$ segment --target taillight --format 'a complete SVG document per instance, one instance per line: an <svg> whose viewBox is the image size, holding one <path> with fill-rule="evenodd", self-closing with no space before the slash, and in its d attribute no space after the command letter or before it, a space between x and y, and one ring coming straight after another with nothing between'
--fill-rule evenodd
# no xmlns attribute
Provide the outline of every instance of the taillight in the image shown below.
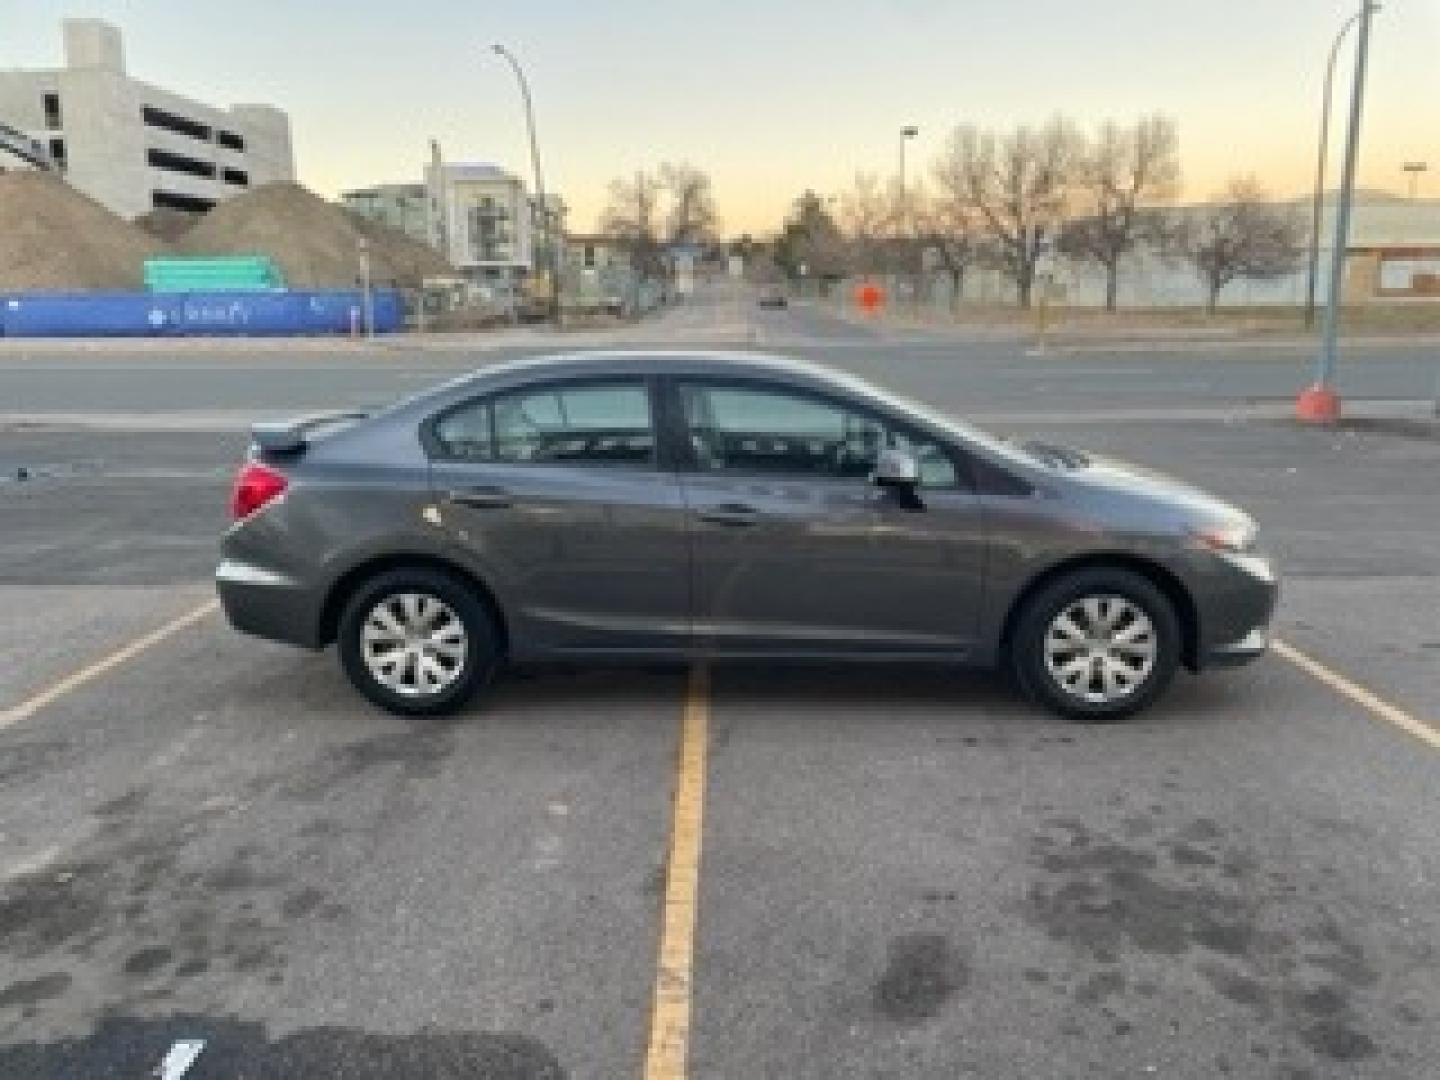
<svg viewBox="0 0 1440 1080"><path fill-rule="evenodd" d="M249 461L239 470L234 483L231 500L231 513L235 520L246 518L280 496L288 487L288 480L282 473L259 462Z"/></svg>

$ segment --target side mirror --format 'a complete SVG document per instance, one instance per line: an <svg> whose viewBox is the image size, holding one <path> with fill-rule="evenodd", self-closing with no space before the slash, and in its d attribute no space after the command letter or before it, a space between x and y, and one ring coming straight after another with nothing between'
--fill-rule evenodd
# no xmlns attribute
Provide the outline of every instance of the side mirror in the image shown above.
<svg viewBox="0 0 1440 1080"><path fill-rule="evenodd" d="M872 482L877 485L894 487L913 488L919 484L920 477L918 464L912 456L902 450L887 447L880 450L872 477Z"/></svg>

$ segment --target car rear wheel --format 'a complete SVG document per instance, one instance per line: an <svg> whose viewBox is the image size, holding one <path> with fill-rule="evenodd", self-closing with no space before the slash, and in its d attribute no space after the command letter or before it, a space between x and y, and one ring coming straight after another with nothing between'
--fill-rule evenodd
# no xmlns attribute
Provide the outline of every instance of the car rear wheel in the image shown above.
<svg viewBox="0 0 1440 1080"><path fill-rule="evenodd" d="M1144 709L1162 693L1174 675L1181 652L1181 627L1170 600L1148 578L1127 570L1096 568L1068 574L1045 586L1029 600L1017 619L1011 645L1011 661L1020 685L1032 698L1070 719L1088 722L1118 720Z"/></svg>
<svg viewBox="0 0 1440 1080"><path fill-rule="evenodd" d="M489 612L465 583L444 572L423 568L387 571L361 585L345 606L338 628L338 645L342 667L353 685L368 699L390 711L405 715L438 715L458 709L491 677L498 660L497 636Z"/></svg>

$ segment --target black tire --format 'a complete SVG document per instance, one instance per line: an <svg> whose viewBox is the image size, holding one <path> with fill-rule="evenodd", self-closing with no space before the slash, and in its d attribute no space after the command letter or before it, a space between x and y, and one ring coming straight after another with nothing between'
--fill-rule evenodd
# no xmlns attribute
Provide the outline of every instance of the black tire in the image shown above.
<svg viewBox="0 0 1440 1080"><path fill-rule="evenodd" d="M1171 601L1155 584L1142 575L1123 569L1096 568L1074 571L1047 584L1026 601L1015 622L1010 644L1010 664L1021 689L1034 701L1073 721L1095 723L1117 721L1145 709L1162 694L1174 676L1180 658L1182 637L1180 623ZM1154 658L1148 673L1121 698L1102 701L1086 700L1064 687L1046 662L1046 637L1053 621L1076 604L1090 597L1120 597L1139 608L1150 619L1155 645Z"/></svg>
<svg viewBox="0 0 1440 1080"><path fill-rule="evenodd" d="M444 715L462 707L492 677L500 659L499 638L492 615L473 589L459 578L439 570L418 567L384 572L361 584L346 603L338 625L337 642L341 666L353 686L370 701L391 712L408 716ZM456 617L464 630L463 657L457 674L440 691L403 694L380 680L366 662L362 633L369 617L385 600L409 593L441 601Z"/></svg>

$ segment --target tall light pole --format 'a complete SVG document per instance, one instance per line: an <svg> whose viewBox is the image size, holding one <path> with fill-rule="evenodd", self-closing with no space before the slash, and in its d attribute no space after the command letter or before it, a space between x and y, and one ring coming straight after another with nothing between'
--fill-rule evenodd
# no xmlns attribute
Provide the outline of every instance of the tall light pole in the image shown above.
<svg viewBox="0 0 1440 1080"><path fill-rule="evenodd" d="M515 75L522 95L528 132L541 234L548 257L551 291L550 302L552 319L558 326L561 318L559 283L558 239L552 236L549 211L543 180L531 95L527 79L518 61L502 44L492 44L493 51L507 61Z"/></svg>
<svg viewBox="0 0 1440 1080"><path fill-rule="evenodd" d="M1336 362L1339 314L1348 241L1367 67L1371 20L1375 7L1371 0L1362 0L1358 17L1359 30L1348 127L1334 234L1332 241L1331 266L1327 302L1320 349L1317 357L1315 383L1301 393L1297 402L1297 416L1303 420L1328 423L1339 418L1340 402L1333 386Z"/></svg>
<svg viewBox="0 0 1440 1080"><path fill-rule="evenodd" d="M1412 201L1418 196L1418 184L1420 175L1428 171L1428 163L1423 161L1412 161L1403 163L1401 170L1409 176L1409 197Z"/></svg>
<svg viewBox="0 0 1440 1080"><path fill-rule="evenodd" d="M1319 240L1323 205L1325 172L1328 149L1328 135L1334 71L1340 47L1349 31L1361 18L1361 13L1356 13L1348 18L1338 31L1329 52L1322 94L1322 105L1317 157L1316 177L1312 208L1312 226L1308 261L1305 318L1305 327L1312 327L1314 323L1319 251ZM1380 10L1380 5L1373 3L1367 6L1372 13Z"/></svg>
<svg viewBox="0 0 1440 1080"><path fill-rule="evenodd" d="M900 221L901 232L904 231L908 220L906 186L906 142L918 135L918 127L913 125L906 125L901 128L899 134L899 169L898 178Z"/></svg>

